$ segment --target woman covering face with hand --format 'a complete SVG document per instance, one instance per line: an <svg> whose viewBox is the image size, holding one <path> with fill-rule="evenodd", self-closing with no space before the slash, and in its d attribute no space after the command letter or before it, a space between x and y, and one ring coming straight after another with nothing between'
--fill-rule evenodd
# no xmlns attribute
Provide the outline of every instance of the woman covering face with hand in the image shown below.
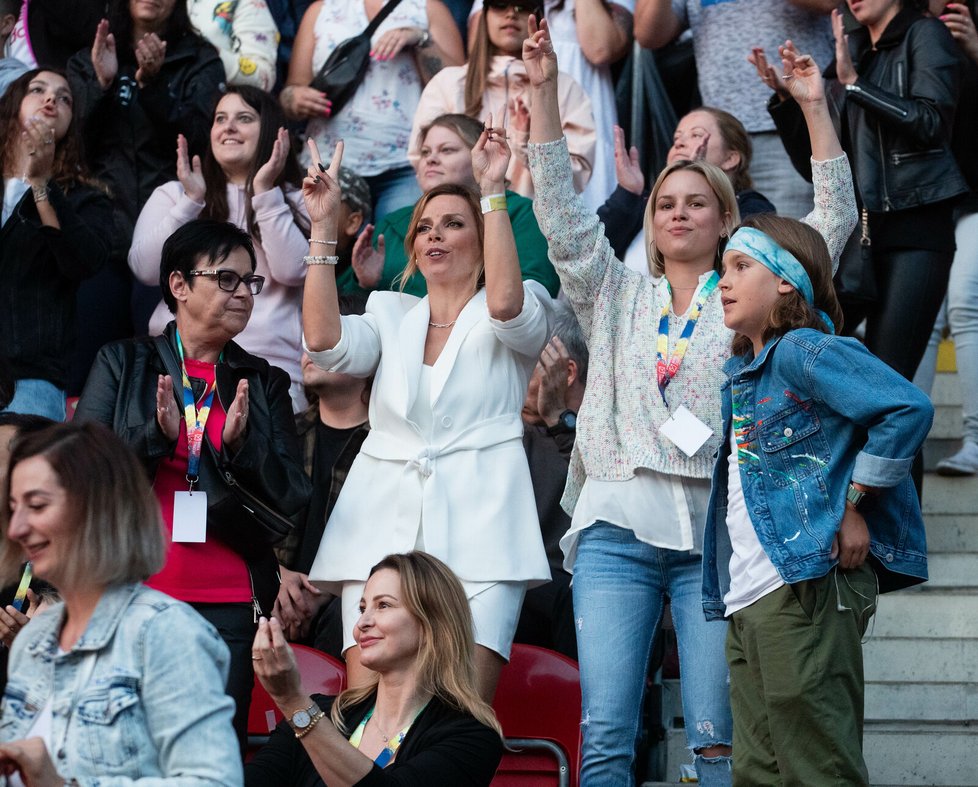
<svg viewBox="0 0 978 787"><path fill-rule="evenodd" d="M425 298L380 291L370 296L365 316L339 316L330 246L336 241L339 194L335 180L342 148L338 148L329 171L319 161L318 149L309 145L315 163L302 185L313 226L303 308L305 340L310 357L322 368L362 376L375 374L370 401L370 431L343 487L309 576L342 595L346 656L352 686L364 682L358 648L350 635L368 571L381 549L422 549L445 560L461 579L472 608L476 634L476 665L480 694L490 700L502 665L508 654L527 581L549 578L521 434L521 402L539 351L550 336L550 298L538 282L522 282L503 190L510 151L501 129L486 127L472 152L472 165L483 196L481 200L466 186L446 184L427 191L414 210L407 243L412 253L405 274L421 271L429 292Z"/></svg>
<svg viewBox="0 0 978 787"><path fill-rule="evenodd" d="M305 250L308 221L300 192L301 171L293 153L282 110L271 95L251 86L230 87L214 106L209 145L203 158L190 156L185 136L177 136L177 179L157 188L140 214L129 253L129 266L143 285L158 283L160 254L164 242L177 228L198 217L231 222L252 236L257 264L256 273L266 278L260 298L256 300L247 328L236 338L242 347L288 372L292 381L291 393L296 410L304 404L299 359L301 352L301 291L305 270L299 261ZM160 333L171 317L164 303L160 302L150 321L150 333Z"/></svg>
<svg viewBox="0 0 978 787"><path fill-rule="evenodd" d="M101 229L112 222L108 197L87 175L73 121L74 96L63 72L33 69L15 80L0 100L0 139L4 188L0 250L0 271L4 280L0 292L0 336L5 337L0 351L11 368L16 390L7 410L63 420L65 413L65 391L74 336L75 295L80 282L96 273L109 258L108 240Z"/></svg>

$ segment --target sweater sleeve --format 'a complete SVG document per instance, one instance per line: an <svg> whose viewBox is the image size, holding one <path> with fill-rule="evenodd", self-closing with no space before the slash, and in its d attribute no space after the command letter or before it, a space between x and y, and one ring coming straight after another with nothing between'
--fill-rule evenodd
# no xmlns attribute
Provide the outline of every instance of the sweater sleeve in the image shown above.
<svg viewBox="0 0 978 787"><path fill-rule="evenodd" d="M49 198L57 216L60 227L51 227L38 222L37 227L42 242L46 244L55 260L61 274L70 280L82 280L95 274L108 261L110 250L108 238L99 228L110 226L112 219L111 204L107 196L96 189L86 186L76 186L65 193L53 182L49 189Z"/></svg>
<svg viewBox="0 0 978 787"><path fill-rule="evenodd" d="M624 264L616 259L596 214L587 207L575 191L566 138L529 146L529 162L535 188L534 210L544 236L548 238L550 258L560 278L563 289L573 307L586 339L590 337L595 302L608 273L625 271Z"/></svg>
<svg viewBox="0 0 978 787"><path fill-rule="evenodd" d="M824 161L811 160L814 191L814 210L802 220L818 231L825 239L832 261L834 273L838 267L841 254L847 241L858 221L858 213L851 171L847 155Z"/></svg>
<svg viewBox="0 0 978 787"><path fill-rule="evenodd" d="M305 276L305 267L302 262L302 256L308 253L308 242L305 234L296 223L292 205L303 218L307 216L304 202L298 191L286 197L281 187L253 196L252 201L256 221L261 232L261 242L272 279L278 283L286 286L299 287L303 285Z"/></svg>
<svg viewBox="0 0 978 787"><path fill-rule="evenodd" d="M151 286L159 283L160 263L163 244L172 233L185 224L197 218L205 206L187 197L178 181L172 181L155 188L138 216L128 257L129 268L140 283Z"/></svg>

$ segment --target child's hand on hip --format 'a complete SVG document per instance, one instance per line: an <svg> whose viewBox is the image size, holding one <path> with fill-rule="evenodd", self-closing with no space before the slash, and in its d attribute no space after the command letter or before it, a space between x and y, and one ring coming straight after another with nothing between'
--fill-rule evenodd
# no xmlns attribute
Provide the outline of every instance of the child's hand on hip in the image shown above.
<svg viewBox="0 0 978 787"><path fill-rule="evenodd" d="M838 557L840 567L846 570L857 568L863 564L869 552L870 540L868 528L864 517L847 503L839 530L834 539L831 554L832 558Z"/></svg>

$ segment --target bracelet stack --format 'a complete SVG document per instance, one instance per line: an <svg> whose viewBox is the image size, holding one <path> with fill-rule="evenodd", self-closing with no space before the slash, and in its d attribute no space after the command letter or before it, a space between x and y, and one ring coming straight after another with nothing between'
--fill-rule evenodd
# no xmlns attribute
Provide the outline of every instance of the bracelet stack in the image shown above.
<svg viewBox="0 0 978 787"><path fill-rule="evenodd" d="M31 186L33 197L35 203L46 202L48 201L49 189L47 185L41 186Z"/></svg>
<svg viewBox="0 0 978 787"><path fill-rule="evenodd" d="M305 265L336 265L339 261L339 257L335 255L306 255L301 259Z"/></svg>
<svg viewBox="0 0 978 787"><path fill-rule="evenodd" d="M310 244L317 244L329 246L337 246L338 242L337 240L324 240L320 239L310 238L309 241Z"/></svg>
<svg viewBox="0 0 978 787"><path fill-rule="evenodd" d="M480 201L481 209L484 215L494 211L507 210L507 203L505 193L499 193L482 197Z"/></svg>

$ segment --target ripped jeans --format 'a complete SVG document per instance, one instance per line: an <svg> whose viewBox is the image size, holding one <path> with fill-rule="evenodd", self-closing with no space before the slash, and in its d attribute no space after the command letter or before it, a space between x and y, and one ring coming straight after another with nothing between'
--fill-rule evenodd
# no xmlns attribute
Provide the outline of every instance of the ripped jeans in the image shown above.
<svg viewBox="0 0 978 787"><path fill-rule="evenodd" d="M729 675L723 647L728 629L727 621L706 621L702 606L702 563L699 555L654 547L638 540L632 531L599 521L580 533L574 566L573 593L582 686L583 757L581 787L621 787L634 784L634 768L642 702L652 643L660 625L666 596L670 597L679 650L682 698L688 747L692 750L732 744L732 722L729 698ZM704 758L698 755L694 758L700 785L731 785L731 757Z"/></svg>

